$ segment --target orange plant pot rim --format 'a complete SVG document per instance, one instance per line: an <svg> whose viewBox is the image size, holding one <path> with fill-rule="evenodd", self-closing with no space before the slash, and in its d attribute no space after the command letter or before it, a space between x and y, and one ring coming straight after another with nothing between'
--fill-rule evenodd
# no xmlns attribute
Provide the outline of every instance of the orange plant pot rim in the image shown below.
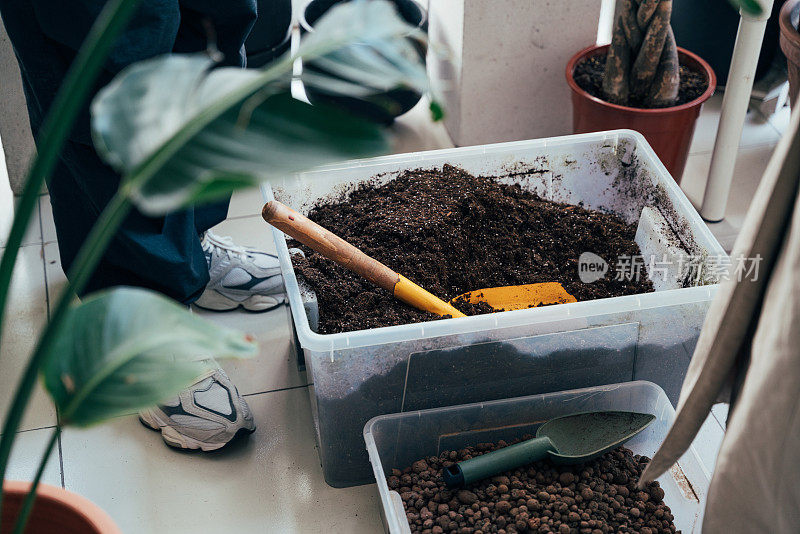
<svg viewBox="0 0 800 534"><path fill-rule="evenodd" d="M566 79L571 89L575 92L592 101L612 109L629 112L658 115L678 112L698 106L712 96L716 87L716 76L709 64L699 56L685 49L678 47L679 58L688 58L702 67L708 81L708 85L704 93L694 100L680 105L662 108L639 108L614 104L594 96L590 94L578 86L574 79L574 72L578 63L596 52L599 56L601 51L606 51L610 45L592 45L576 53L568 62L566 68ZM681 60L679 64L685 64Z"/></svg>

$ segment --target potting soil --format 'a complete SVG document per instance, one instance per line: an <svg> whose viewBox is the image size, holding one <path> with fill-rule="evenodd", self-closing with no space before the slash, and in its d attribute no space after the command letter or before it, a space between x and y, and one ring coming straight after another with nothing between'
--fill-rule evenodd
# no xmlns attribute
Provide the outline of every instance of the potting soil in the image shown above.
<svg viewBox="0 0 800 534"><path fill-rule="evenodd" d="M457 533L461 534L516 533L600 534L615 533L659 534L676 532L670 508L664 504L664 492L658 482L652 482L643 490L637 489L636 484L649 458L633 454L630 450L621 447L587 463L568 466L556 466L545 460L480 481L463 489L447 489L441 476L442 469L461 461L513 444L501 441L495 444L485 443L455 451L444 451L439 456L424 458L401 470L393 469L387 478L388 487L401 495L411 532L429 534Z"/></svg>
<svg viewBox="0 0 800 534"><path fill-rule="evenodd" d="M574 79L577 85L592 96L605 100L602 88L603 79L605 71L606 55L589 57L575 66ZM708 87L708 83L704 76L681 65L679 69L680 83L677 101L672 106L681 105L692 101L700 97ZM635 99L631 99L626 106L640 108L650 108L653 106L645 106Z"/></svg>
<svg viewBox="0 0 800 534"><path fill-rule="evenodd" d="M631 258L641 254L634 240L636 228L612 214L586 210L581 207L545 200L515 184L509 186L489 177L474 176L456 167L446 165L441 169L408 171L385 185L370 182L362 185L346 198L319 204L310 211L308 217L444 300L481 288L558 281L579 301L653 291L643 267L640 277L619 277L614 274L619 258ZM293 263L300 276L316 293L319 305L319 332L325 334L433 320L440 317L413 308L397 300L389 293L302 245L291 243L304 250L305 256L293 255ZM587 285L579 279L578 260L582 252L594 252L610 265L606 276ZM467 315L494 312L488 305L472 305L462 302L456 306Z"/></svg>

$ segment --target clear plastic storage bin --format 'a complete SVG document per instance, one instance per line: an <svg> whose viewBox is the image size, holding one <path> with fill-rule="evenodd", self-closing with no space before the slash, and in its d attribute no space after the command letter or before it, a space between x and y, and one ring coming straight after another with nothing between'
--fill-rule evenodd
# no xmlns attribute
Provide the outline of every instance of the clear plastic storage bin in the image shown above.
<svg viewBox="0 0 800 534"><path fill-rule="evenodd" d="M520 438L527 434L534 434L539 425L554 417L587 411L620 410L654 414L656 418L650 426L624 445L635 453L652 457L665 437L675 416L674 409L663 390L651 382L633 382L474 404L379 416L369 421L362 432L380 495L385 530L393 534L410 532L400 495L389 489L384 474L394 468L403 469L422 457L438 455L441 451L461 448L479 443ZM690 449L672 469L658 479L665 493L665 503L671 508L676 526L684 534L700 532L702 511L709 481L694 450Z"/></svg>
<svg viewBox="0 0 800 534"><path fill-rule="evenodd" d="M675 402L710 301L717 287L706 277L698 287L657 286L657 292L523 310L326 335L315 333L318 312L314 294L302 291L292 267L284 234L273 229L291 311L299 354L309 374L311 401L324 476L329 485L343 487L371 481L369 462L360 440L364 422L378 415L505 398L640 379L658 383ZM263 187L265 200L277 199L305 214L319 201L339 198L367 180L393 181L403 170L455 165L475 174L494 176L537 192L541 197L611 212L638 226L637 239L644 251L674 255L676 250L700 259L725 255L723 250L640 133L622 130L553 138L389 156L322 167Z"/></svg>

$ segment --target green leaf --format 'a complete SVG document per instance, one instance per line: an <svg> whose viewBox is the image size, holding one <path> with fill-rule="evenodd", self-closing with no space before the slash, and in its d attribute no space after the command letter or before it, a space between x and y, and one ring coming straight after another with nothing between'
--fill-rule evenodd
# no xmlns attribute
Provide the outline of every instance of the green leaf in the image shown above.
<svg viewBox="0 0 800 534"><path fill-rule="evenodd" d="M232 109L208 125L189 142L182 146L162 164L156 176L131 190L132 200L145 212L157 214L173 210L177 207L211 201L225 196L233 190L253 185L272 176L281 176L306 168L336 160L360 157L385 150L388 142L379 126L359 119L329 106L313 106L295 99L283 92L269 96L248 114L246 126L239 126L241 108Z"/></svg>
<svg viewBox="0 0 800 534"><path fill-rule="evenodd" d="M759 15L765 10L761 4L758 0L728 0L735 8L740 9L745 12L751 15Z"/></svg>
<svg viewBox="0 0 800 534"><path fill-rule="evenodd" d="M54 348L54 355L41 370L43 381L57 408L64 424L85 426L147 407L178 393L209 368L206 358L252 356L256 350L254 342L245 334L215 325L192 314L185 308L162 296L147 290L123 287L95 294L73 306L60 329L59 338Z"/></svg>
<svg viewBox="0 0 800 534"><path fill-rule="evenodd" d="M440 104L436 101L431 101L429 108L430 108L432 120L435 121L439 121L443 119L445 115L444 111Z"/></svg>
<svg viewBox="0 0 800 534"><path fill-rule="evenodd" d="M309 33L301 42L299 53L304 59L304 68L301 78L306 86L313 86L317 91L357 98L365 98L373 94L399 88L411 88L421 93L428 90L428 81L424 60L426 46L424 33L408 24L392 9L379 5L378 9L367 10L356 19L348 9L334 8L315 25L314 31ZM310 53L338 34L359 36L355 41L342 40L342 46L320 55ZM376 2L364 2L371 5Z"/></svg>
<svg viewBox="0 0 800 534"><path fill-rule="evenodd" d="M169 55L138 63L123 71L110 85L101 91L92 106L92 128L96 147L103 158L126 177L123 183L140 209L150 214L158 214L226 195L234 189L332 161L374 154L388 149L388 140L379 126L324 105L311 106L288 97L293 57L284 57L261 71L214 67L205 55ZM415 30L400 19L391 3L381 0L352 2L336 6L322 19L299 51L304 60L324 60L336 75L316 74L312 82L316 87L337 86L330 91L354 92L358 98L384 90L387 86L424 86L423 58L410 53L407 36ZM348 58L356 62L350 68L342 62Z"/></svg>

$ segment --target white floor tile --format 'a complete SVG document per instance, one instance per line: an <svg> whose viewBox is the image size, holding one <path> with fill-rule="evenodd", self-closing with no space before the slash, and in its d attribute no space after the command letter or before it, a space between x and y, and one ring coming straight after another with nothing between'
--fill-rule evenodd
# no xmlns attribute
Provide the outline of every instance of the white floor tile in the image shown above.
<svg viewBox="0 0 800 534"><path fill-rule="evenodd" d="M237 329L254 335L259 344L259 355L250 359L232 359L219 362L243 395L259 393L308 384L304 373L297 371L296 356L292 349L291 332L289 327L290 313L288 306L283 305L275 309L262 313L252 313L241 310L220 313L200 309L195 307L194 311L205 318L228 327Z"/></svg>
<svg viewBox="0 0 800 534"><path fill-rule="evenodd" d="M235 218L247 216L255 216L260 215L264 202L261 193L260 188L254 187L233 193L229 207L228 218Z"/></svg>
<svg viewBox="0 0 800 534"><path fill-rule="evenodd" d="M723 93L714 96L705 103L696 124L695 132L690 149L690 154L713 151L719 121L719 115L722 104ZM756 111L750 110L747 114L743 129L740 147L750 147L773 144L777 142L779 136L778 132L769 121Z"/></svg>
<svg viewBox="0 0 800 534"><path fill-rule="evenodd" d="M167 449L157 433L143 428L134 417L120 418L106 424L84 430L66 429L63 440L65 487L88 497L107 511L124 532L169 532L174 534L203 532L340 533L380 532L379 500L374 485L345 489L331 489L323 481L315 446L306 387L248 397L259 428L252 436L217 453L207 454L182 453Z"/></svg>
<svg viewBox="0 0 800 534"><path fill-rule="evenodd" d="M57 239L55 226L53 216L52 208L49 195L44 195L40 197L40 207L42 230L42 238L44 243L54 242Z"/></svg>
<svg viewBox="0 0 800 534"><path fill-rule="evenodd" d="M3 330L3 337L0 349L0 422L5 420L6 412L11 403L13 393L47 318L47 305L41 244L22 247L19 252L10 294L8 310ZM56 421L55 408L38 382L21 425L20 430L34 429L54 425Z"/></svg>
<svg viewBox="0 0 800 534"><path fill-rule="evenodd" d="M0 172L0 248L6 247L7 240L12 224L16 209L18 198L13 196L8 182L2 183L3 176ZM42 243L42 233L39 214L38 199L37 204L32 214L30 221L21 243L23 246Z"/></svg>
<svg viewBox="0 0 800 534"><path fill-rule="evenodd" d="M755 148L740 150L737 160L731 194L728 203L726 215L734 224L742 221L748 210L752 199L774 150L774 145Z"/></svg>
<svg viewBox="0 0 800 534"><path fill-rule="evenodd" d="M44 244L44 255L45 273L49 302L52 307L55 303L55 299L59 297L67 282L66 277L62 269L57 242L52 242Z"/></svg>
<svg viewBox="0 0 800 534"><path fill-rule="evenodd" d="M709 227L726 250L730 250L734 240L740 230L751 201L774 149L774 144L755 147L740 149L737 159L725 219L717 223L709 223ZM690 154L680 186L694 206L699 210L701 205L705 190L711 158L711 153Z"/></svg>
<svg viewBox="0 0 800 534"><path fill-rule="evenodd" d="M777 111L768 118L773 127L781 134L787 130L791 115L791 110L789 106L785 106L785 107Z"/></svg>
<svg viewBox="0 0 800 534"><path fill-rule="evenodd" d="M46 447L52 435L53 429L48 428L22 432L18 433L13 449L7 473L7 480L22 480L29 481L34 478ZM61 487L61 472L59 451L57 445L48 460L42 478L42 482Z"/></svg>
<svg viewBox="0 0 800 534"><path fill-rule="evenodd" d="M273 240L271 228L263 219L259 214L255 216L226 220L214 227L211 231L220 236L230 236L237 245L252 247L267 252L274 253L276 249Z"/></svg>
<svg viewBox="0 0 800 534"><path fill-rule="evenodd" d="M713 473L718 453L724 437L724 430L713 414L709 414L700 429L695 439L691 445L697 453L709 478Z"/></svg>
<svg viewBox="0 0 800 534"><path fill-rule="evenodd" d="M729 412L729 404L725 403L717 403L712 408L712 413L722 427L722 428L726 428L727 424L727 420Z"/></svg>
<svg viewBox="0 0 800 534"><path fill-rule="evenodd" d="M710 166L711 152L704 152L702 153L690 154L680 183L681 188L698 211L701 205Z"/></svg>
<svg viewBox="0 0 800 534"><path fill-rule="evenodd" d="M442 121L432 122L429 108L430 102L427 97L423 97L417 105L404 115L398 117L390 129L395 136L395 140L392 149L392 153L406 153L415 151L430 150L442 148L452 148L453 144Z"/></svg>

